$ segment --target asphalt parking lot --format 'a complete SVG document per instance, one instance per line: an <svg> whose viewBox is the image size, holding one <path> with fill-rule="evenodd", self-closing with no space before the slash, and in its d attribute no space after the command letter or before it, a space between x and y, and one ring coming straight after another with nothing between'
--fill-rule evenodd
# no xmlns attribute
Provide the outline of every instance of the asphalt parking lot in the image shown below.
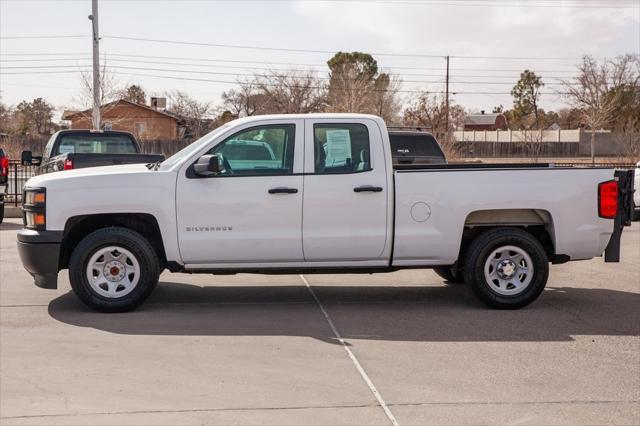
<svg viewBox="0 0 640 426"><path fill-rule="evenodd" d="M65 270L60 276L58 291L37 289L18 261L15 239L19 221L10 219L0 226L0 424L372 424L599 424L640 425L640 227L637 222L623 234L623 261L619 264L604 264L602 259L552 266L548 288L536 303L519 311L493 311L479 304L464 285L447 285L431 271L412 270L389 274L363 275L220 276L165 274L151 299L136 312L112 315L90 312L71 293Z"/></svg>

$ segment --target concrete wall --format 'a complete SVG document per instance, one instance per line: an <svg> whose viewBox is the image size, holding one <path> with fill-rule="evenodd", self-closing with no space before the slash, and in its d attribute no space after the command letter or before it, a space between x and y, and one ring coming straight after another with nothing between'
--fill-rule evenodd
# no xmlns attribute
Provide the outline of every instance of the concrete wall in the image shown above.
<svg viewBox="0 0 640 426"><path fill-rule="evenodd" d="M452 135L455 141L461 143L469 143L476 146L480 143L497 143L530 144L538 142L542 142L551 147L555 144L567 144L573 147L566 150L558 147L558 151L569 152L575 152L575 147L577 143L577 156L589 156L592 132L579 129L575 130L552 130L514 131L510 130L502 131L455 131ZM595 138L596 156L617 156L625 153L625 145L616 136L609 131L595 131ZM639 144L640 142L640 135L636 136Z"/></svg>

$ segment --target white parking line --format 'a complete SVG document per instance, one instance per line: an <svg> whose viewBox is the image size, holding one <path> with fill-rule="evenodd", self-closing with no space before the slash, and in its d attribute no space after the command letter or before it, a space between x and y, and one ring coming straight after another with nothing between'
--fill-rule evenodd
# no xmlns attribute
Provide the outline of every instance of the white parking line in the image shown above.
<svg viewBox="0 0 640 426"><path fill-rule="evenodd" d="M303 274L298 275L306 286L323 314L334 334L344 349L355 366L357 370L384 411L393 426L399 426L398 422L375 386L353 353L348 346L335 326L329 315Z"/></svg>

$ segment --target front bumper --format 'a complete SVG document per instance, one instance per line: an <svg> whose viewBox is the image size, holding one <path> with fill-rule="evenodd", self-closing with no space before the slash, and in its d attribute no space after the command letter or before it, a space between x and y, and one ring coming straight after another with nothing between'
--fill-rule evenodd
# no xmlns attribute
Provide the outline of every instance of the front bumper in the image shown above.
<svg viewBox="0 0 640 426"><path fill-rule="evenodd" d="M27 229L23 229L18 232L17 238L18 252L22 263L24 267L34 278L35 284L42 288L53 289L57 289L57 274L59 270L59 260L63 231L38 231Z"/></svg>

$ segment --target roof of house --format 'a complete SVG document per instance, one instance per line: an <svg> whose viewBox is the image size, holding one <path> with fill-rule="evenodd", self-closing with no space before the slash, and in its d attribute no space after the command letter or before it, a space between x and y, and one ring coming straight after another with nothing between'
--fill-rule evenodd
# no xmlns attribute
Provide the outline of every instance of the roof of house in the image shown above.
<svg viewBox="0 0 640 426"><path fill-rule="evenodd" d="M479 113L481 114L470 114L466 116L465 120L465 124L472 125L494 125L498 116L504 115L500 113L495 113L485 114Z"/></svg>
<svg viewBox="0 0 640 426"><path fill-rule="evenodd" d="M163 111L157 110L153 108L148 106L135 103L124 99L120 99L103 105L103 108L108 107L114 104L119 103L125 103L133 106L151 111L169 117L178 121L178 117L170 113ZM89 115L91 113L91 109L87 109L83 111L64 111L62 115L62 120L70 120L73 116L81 114L85 115Z"/></svg>

